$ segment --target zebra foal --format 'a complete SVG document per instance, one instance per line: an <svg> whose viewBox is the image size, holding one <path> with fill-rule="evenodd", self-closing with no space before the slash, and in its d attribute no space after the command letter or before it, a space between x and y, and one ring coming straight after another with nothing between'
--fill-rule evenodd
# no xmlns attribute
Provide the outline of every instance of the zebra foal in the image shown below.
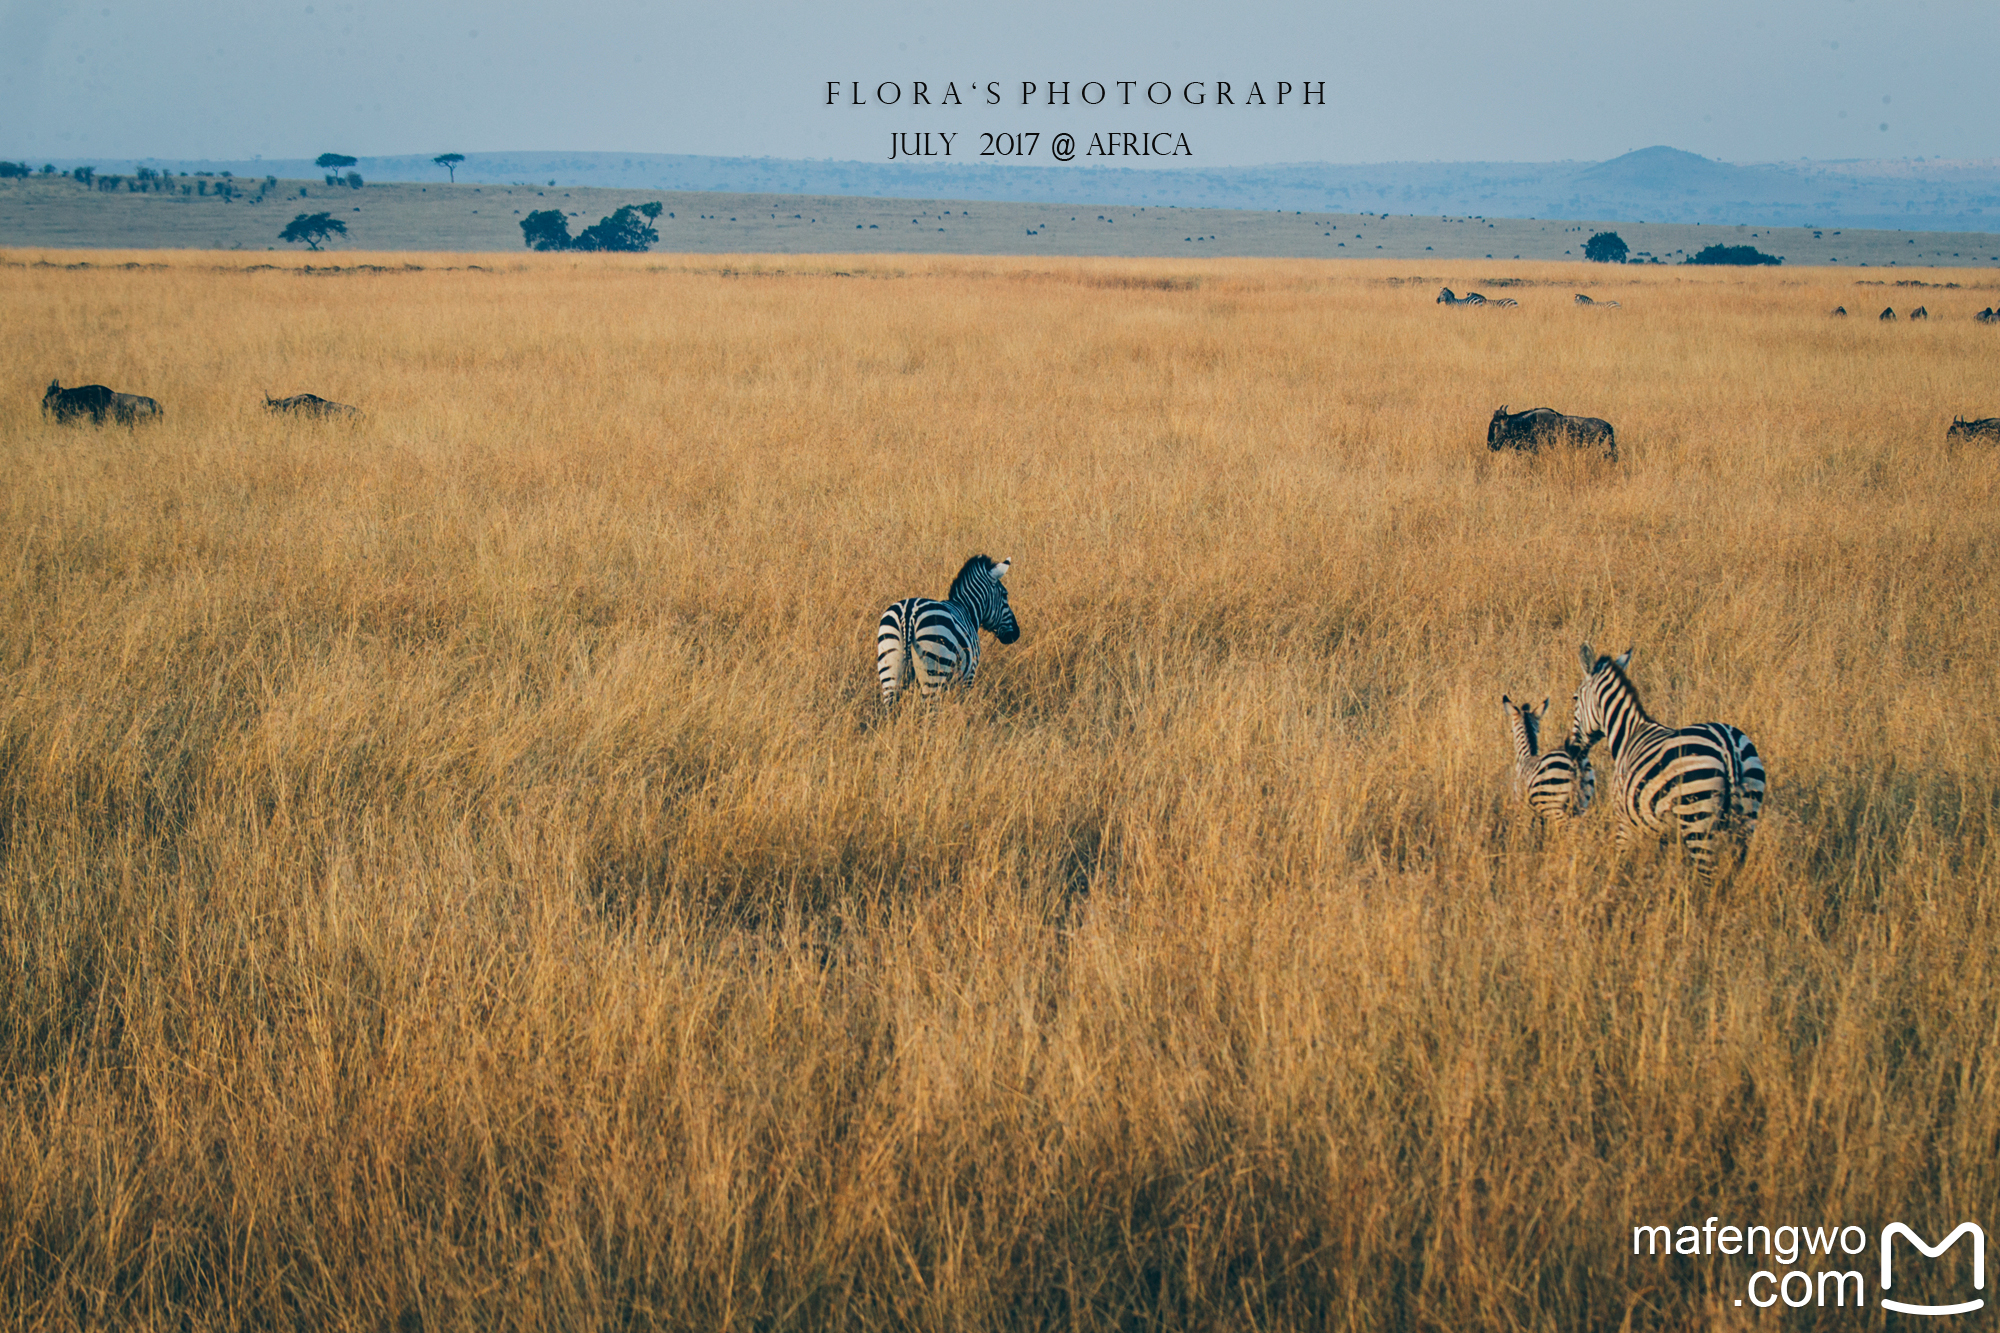
<svg viewBox="0 0 2000 1333"><path fill-rule="evenodd" d="M1515 749L1514 794L1544 821L1560 823L1585 815L1594 798L1596 783L1594 769L1586 751L1570 742L1546 753L1538 753L1540 726L1550 704L1546 697L1538 710L1526 704L1516 704L1503 694L1503 703Z"/></svg>
<svg viewBox="0 0 2000 1333"><path fill-rule="evenodd" d="M933 697L959 678L970 684L976 674L980 653L980 630L988 630L1003 644L1013 644L1020 634L1003 581L1011 566L1011 558L997 562L982 554L971 557L956 576L944 601L919 597L893 602L882 615L877 634L877 666L884 706L892 706L908 681L914 677L924 698Z"/></svg>
<svg viewBox="0 0 2000 1333"><path fill-rule="evenodd" d="M1758 818L1766 787L1765 767L1748 735L1725 723L1706 723L1675 729L1648 717L1625 671L1633 650L1615 658L1597 655L1587 642L1579 647L1585 678L1577 693L1570 743L1586 752L1601 738L1608 741L1613 763L1610 794L1619 814L1618 845L1623 851L1643 829L1658 836L1677 835L1686 848L1703 883L1712 882L1716 863L1715 841L1725 836L1737 840L1739 862Z"/></svg>

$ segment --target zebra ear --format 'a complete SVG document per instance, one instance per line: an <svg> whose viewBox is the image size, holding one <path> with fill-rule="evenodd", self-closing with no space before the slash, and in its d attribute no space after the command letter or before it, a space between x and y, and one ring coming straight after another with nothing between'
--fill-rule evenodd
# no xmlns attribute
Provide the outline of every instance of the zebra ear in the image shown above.
<svg viewBox="0 0 2000 1333"><path fill-rule="evenodd" d="M1011 556L998 563L992 570L993 576L997 579L1004 579L1011 567Z"/></svg>
<svg viewBox="0 0 2000 1333"><path fill-rule="evenodd" d="M1550 703L1550 698L1546 697L1539 709L1535 711L1535 715L1538 719L1547 713Z"/></svg>
<svg viewBox="0 0 2000 1333"><path fill-rule="evenodd" d="M1614 665L1621 671L1626 670L1632 657L1633 648L1628 647L1626 653L1614 660Z"/></svg>
<svg viewBox="0 0 2000 1333"><path fill-rule="evenodd" d="M1595 652L1589 643L1585 642L1580 645L1579 656L1582 668L1586 676L1590 675L1594 670L1597 660Z"/></svg>

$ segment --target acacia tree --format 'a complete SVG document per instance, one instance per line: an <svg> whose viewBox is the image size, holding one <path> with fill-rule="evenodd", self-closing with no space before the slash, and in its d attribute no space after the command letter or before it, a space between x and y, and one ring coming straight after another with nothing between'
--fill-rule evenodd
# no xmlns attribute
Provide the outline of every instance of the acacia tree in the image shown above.
<svg viewBox="0 0 2000 1333"><path fill-rule="evenodd" d="M1584 257L1590 262L1625 263L1630 247L1614 232L1603 232L1592 235L1584 247Z"/></svg>
<svg viewBox="0 0 2000 1333"><path fill-rule="evenodd" d="M569 235L567 217L559 210L539 210L531 213L520 223L526 246L539 251L643 252L660 237L646 219L658 217L664 207L654 202L638 206L626 205L585 229L574 238Z"/></svg>
<svg viewBox="0 0 2000 1333"><path fill-rule="evenodd" d="M342 182L338 172L355 165L358 159L352 156L329 152L320 155L315 161L315 165L326 173L326 184L339 186Z"/></svg>
<svg viewBox="0 0 2000 1333"><path fill-rule="evenodd" d="M560 251L572 249L573 241L569 234L567 219L561 210L550 209L531 212L519 224L524 234L524 245L538 251Z"/></svg>
<svg viewBox="0 0 2000 1333"><path fill-rule="evenodd" d="M280 232L280 240L289 243L305 242L313 252L319 251L322 242L329 240L335 235L345 236L347 229L345 221L332 218L328 212L312 214L299 214Z"/></svg>
<svg viewBox="0 0 2000 1333"><path fill-rule="evenodd" d="M642 218L640 208L626 204L579 234L572 247L576 250L637 253L645 251L659 239L657 231Z"/></svg>
<svg viewBox="0 0 2000 1333"><path fill-rule="evenodd" d="M459 153L445 153L432 158L433 163L447 169L451 183L455 183L455 167L466 160L464 155Z"/></svg>

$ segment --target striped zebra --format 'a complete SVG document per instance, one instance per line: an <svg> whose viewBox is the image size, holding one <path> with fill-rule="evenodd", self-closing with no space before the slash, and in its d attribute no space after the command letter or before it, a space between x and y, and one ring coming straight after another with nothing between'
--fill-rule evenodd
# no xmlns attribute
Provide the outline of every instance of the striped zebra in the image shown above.
<svg viewBox="0 0 2000 1333"><path fill-rule="evenodd" d="M972 682L979 664L981 628L991 632L1003 644L1013 644L1020 634L1003 581L1011 566L1011 558L997 562L982 554L971 557L954 579L946 600L913 597L893 603L882 615L877 635L877 661L884 705L893 705L906 683L914 676L924 697L933 697L957 679Z"/></svg>
<svg viewBox="0 0 2000 1333"><path fill-rule="evenodd" d="M1515 705L1507 695L1502 698L1515 748L1514 794L1546 822L1562 823L1585 815L1595 796L1595 773L1586 751L1569 743L1546 753L1538 753L1540 725L1550 705L1547 697L1538 710L1524 704Z"/></svg>
<svg viewBox="0 0 2000 1333"><path fill-rule="evenodd" d="M1619 814L1618 844L1622 851L1643 830L1662 836L1678 833L1705 884L1714 879L1716 839L1727 836L1736 842L1739 862L1760 812L1766 786L1765 766L1747 735L1726 723L1707 723L1676 729L1648 717L1625 671L1633 650L1619 657L1597 656L1587 642L1579 647L1585 678L1577 693L1570 744L1588 750L1599 738L1608 740L1613 762L1611 793Z"/></svg>
<svg viewBox="0 0 2000 1333"><path fill-rule="evenodd" d="M1603 308L1613 308L1620 307L1620 302L1615 300L1603 301L1597 301L1585 294L1579 293L1575 295L1575 304L1581 306L1591 306Z"/></svg>
<svg viewBox="0 0 2000 1333"><path fill-rule="evenodd" d="M1462 297L1458 296L1448 287L1443 287L1435 302L1455 306L1474 306L1487 304L1487 298L1473 291Z"/></svg>

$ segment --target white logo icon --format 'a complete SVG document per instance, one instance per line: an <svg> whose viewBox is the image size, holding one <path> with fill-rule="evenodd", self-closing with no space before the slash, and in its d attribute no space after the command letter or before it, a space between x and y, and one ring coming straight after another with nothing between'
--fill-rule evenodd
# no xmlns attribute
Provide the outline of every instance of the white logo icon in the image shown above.
<svg viewBox="0 0 2000 1333"><path fill-rule="evenodd" d="M1969 1232L1975 1247L1973 1254L1973 1287L1983 1292L1985 1237L1981 1228L1973 1222L1962 1223L1934 1248L1911 1228L1899 1222L1885 1226L1881 1236L1881 1288L1886 1292L1892 1287L1892 1240L1899 1233L1927 1257L1936 1259ZM1907 1314L1934 1316L1951 1315L1975 1311L1983 1308L1983 1298L1952 1305L1928 1305L1910 1304L1885 1298L1880 1302L1885 1309Z"/></svg>

